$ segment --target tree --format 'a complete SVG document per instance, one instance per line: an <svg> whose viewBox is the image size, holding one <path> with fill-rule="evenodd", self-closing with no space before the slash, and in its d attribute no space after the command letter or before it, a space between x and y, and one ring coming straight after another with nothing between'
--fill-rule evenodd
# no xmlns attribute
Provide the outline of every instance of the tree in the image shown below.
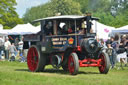
<svg viewBox="0 0 128 85"><path fill-rule="evenodd" d="M109 11L111 1L109 0L72 0L75 1L78 3L80 3L81 8L81 12L84 13L88 12L95 13L101 11L99 12L104 12Z"/></svg>
<svg viewBox="0 0 128 85"><path fill-rule="evenodd" d="M51 2L50 9L53 10L53 14L60 13L63 15L67 15L68 13L68 15L75 14L76 15L77 14L81 14L80 8L80 4L72 1L73 0L51 0Z"/></svg>
<svg viewBox="0 0 128 85"><path fill-rule="evenodd" d="M80 4L81 11L84 15L87 11L88 13L89 5L89 0L72 0Z"/></svg>
<svg viewBox="0 0 128 85"><path fill-rule="evenodd" d="M72 1L73 0L51 0L51 1L45 4L40 5L36 7L33 7L27 10L23 17L23 20L26 22L24 23L31 22L36 19L41 18L52 16L55 16L55 14L60 13L62 14L60 15L69 15L73 14L76 15L81 14L80 8L80 4Z"/></svg>
<svg viewBox="0 0 128 85"><path fill-rule="evenodd" d="M23 20L24 18L25 23L30 22L36 19L41 18L52 16L53 16L57 13L61 13L63 15L69 15L73 14L74 15L78 14L79 15L84 14L88 12L93 13L91 14L95 17L99 17L100 19L99 23L100 22L103 23L103 24L115 27L120 27L124 25L127 25L128 24L127 20L128 22L128 0L50 0L48 3L40 5L40 6L30 8L30 10L29 8L25 14ZM116 8L116 16L112 14L111 10L112 6ZM113 13L115 12L114 10Z"/></svg>
<svg viewBox="0 0 128 85"><path fill-rule="evenodd" d="M128 0L111 0L111 8L114 8L116 12L116 14L114 14L115 15L111 25L113 25L114 27L121 27L121 26L127 25L128 23L127 21L128 21L128 17L127 17L128 16L128 12L127 11L128 11ZM112 15L113 15L113 14Z"/></svg>
<svg viewBox="0 0 128 85"><path fill-rule="evenodd" d="M30 24L33 20L46 17L49 16L50 16L51 13L49 11L49 4L51 3L47 3L45 4L44 4L34 7L31 8L26 10L26 12L23 17L23 21L26 23L30 22Z"/></svg>
<svg viewBox="0 0 128 85"><path fill-rule="evenodd" d="M16 5L16 1L14 0L0 0L0 22L4 27L4 29L9 29L20 23L23 23L23 21L19 18L17 13L16 13L14 5L15 6Z"/></svg>

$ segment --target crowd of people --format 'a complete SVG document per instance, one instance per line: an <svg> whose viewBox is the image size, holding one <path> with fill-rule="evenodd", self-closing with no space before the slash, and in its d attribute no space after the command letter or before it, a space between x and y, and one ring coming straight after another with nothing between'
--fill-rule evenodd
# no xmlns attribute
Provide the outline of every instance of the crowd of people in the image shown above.
<svg viewBox="0 0 128 85"><path fill-rule="evenodd" d="M11 61L15 61L16 57L19 56L20 58L23 57L23 38L20 39L20 40L17 38L16 37L14 42L10 42L8 37L4 38L1 36L0 37L0 60L6 60Z"/></svg>
<svg viewBox="0 0 128 85"><path fill-rule="evenodd" d="M104 40L102 39L99 41L104 48L106 49L106 53L108 54L110 60L111 66L111 68L114 68L116 64L116 62L124 63L126 67L127 63L128 51L128 35L123 35L119 36L117 33L115 36L110 37L110 39L108 39L108 40L104 42Z"/></svg>

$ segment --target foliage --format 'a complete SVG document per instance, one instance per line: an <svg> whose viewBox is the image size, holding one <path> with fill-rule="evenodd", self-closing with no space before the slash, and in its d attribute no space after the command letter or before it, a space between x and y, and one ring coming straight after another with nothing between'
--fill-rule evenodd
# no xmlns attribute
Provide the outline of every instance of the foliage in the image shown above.
<svg viewBox="0 0 128 85"><path fill-rule="evenodd" d="M84 14L88 11L89 7L88 9L89 5L89 1L91 0L72 0L80 4L81 12Z"/></svg>
<svg viewBox="0 0 128 85"><path fill-rule="evenodd" d="M108 11L110 6L110 0L72 0L75 1L78 3L80 3L81 8L81 12L84 13L89 12L93 13L97 12L101 11L99 12L104 11Z"/></svg>
<svg viewBox="0 0 128 85"><path fill-rule="evenodd" d="M115 17L110 14L112 13L107 12L109 13L100 13L102 14L96 13L95 16L100 17L100 22L110 26L117 27L117 28L128 24L128 22L125 22L128 20L125 15L124 17L122 14L115 16Z"/></svg>
<svg viewBox="0 0 128 85"><path fill-rule="evenodd" d="M44 4L28 9L24 15L23 20L26 22L24 23L30 22L36 19L41 18L52 16L53 16L57 13L61 13L63 15L67 15L80 14L78 15L84 14L88 12L90 12L94 15L92 16L98 17L100 18L100 22L104 24L109 25L115 27L120 27L128 24L128 0L120 0L120 3L119 0L50 0L50 1ZM112 7L115 7L116 15L113 15L111 11Z"/></svg>
<svg viewBox="0 0 128 85"><path fill-rule="evenodd" d="M24 14L23 21L24 19L25 23L30 22L36 19L41 18L48 17L49 16L53 16L57 14L57 13L61 13L61 15L69 15L73 14L76 15L81 14L80 8L80 4L72 1L73 0L51 0L51 1L45 4L39 5L41 6L33 7L32 8L27 10L28 11Z"/></svg>
<svg viewBox="0 0 128 85"><path fill-rule="evenodd" d="M89 8L93 14L95 16L100 18L100 22L107 25L115 27L120 27L128 24L127 19L128 21L127 17L128 13L127 11L124 11L128 9L126 6L128 5L128 4L125 4L128 2L127 0L123 0L126 2L117 2L120 0L100 0L94 1L96 0L90 0L90 6ZM115 7L116 8L115 12L116 10L116 14L114 17L111 13L111 7ZM120 4L120 8L119 6Z"/></svg>
<svg viewBox="0 0 128 85"><path fill-rule="evenodd" d="M0 22L4 27L4 29L9 29L20 23L24 23L23 22L19 17L18 19L18 14L16 13L14 5L15 7L16 5L16 1L14 0L0 0Z"/></svg>

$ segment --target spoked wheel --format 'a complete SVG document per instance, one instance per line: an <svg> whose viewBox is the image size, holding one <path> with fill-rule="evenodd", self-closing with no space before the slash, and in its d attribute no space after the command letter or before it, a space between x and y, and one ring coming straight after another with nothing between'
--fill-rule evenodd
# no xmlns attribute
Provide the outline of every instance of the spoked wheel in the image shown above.
<svg viewBox="0 0 128 85"><path fill-rule="evenodd" d="M30 71L35 72L43 71L45 66L46 60L45 61L45 56L43 56L40 50L42 50L38 48L41 48L34 45L30 47L28 51L27 58L27 64Z"/></svg>
<svg viewBox="0 0 128 85"><path fill-rule="evenodd" d="M105 52L101 52L99 56L99 57L101 60L101 66L99 68L100 73L103 74L107 74L109 70L110 64L109 58L107 54Z"/></svg>
<svg viewBox="0 0 128 85"><path fill-rule="evenodd" d="M78 57L76 53L71 53L68 60L68 68L71 75L76 75L78 73L79 67Z"/></svg>

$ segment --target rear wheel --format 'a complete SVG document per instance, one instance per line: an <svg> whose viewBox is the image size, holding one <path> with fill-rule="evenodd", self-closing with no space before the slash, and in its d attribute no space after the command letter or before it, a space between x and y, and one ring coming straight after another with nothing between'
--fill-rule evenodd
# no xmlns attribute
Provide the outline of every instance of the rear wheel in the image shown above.
<svg viewBox="0 0 128 85"><path fill-rule="evenodd" d="M110 67L110 63L108 55L104 52L101 52L99 56L99 57L101 60L101 66L99 68L100 73L103 74L107 74L108 72Z"/></svg>
<svg viewBox="0 0 128 85"><path fill-rule="evenodd" d="M79 67L78 57L76 53L71 53L68 59L68 68L71 75L76 75L78 73Z"/></svg>
<svg viewBox="0 0 128 85"><path fill-rule="evenodd" d="M27 64L30 71L35 72L43 71L46 63L46 59L44 55L43 57L43 53L42 55L41 50L39 46L38 47L34 45L30 47L28 51L27 58Z"/></svg>

